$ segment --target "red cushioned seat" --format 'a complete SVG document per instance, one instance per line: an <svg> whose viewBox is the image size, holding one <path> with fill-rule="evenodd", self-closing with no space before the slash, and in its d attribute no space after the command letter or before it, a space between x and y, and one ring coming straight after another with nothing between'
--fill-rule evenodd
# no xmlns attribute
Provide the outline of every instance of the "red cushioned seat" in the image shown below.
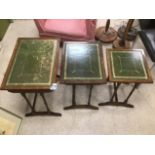
<svg viewBox="0 0 155 155"><path fill-rule="evenodd" d="M96 20L82 19L37 19L39 20L35 20L35 22L39 30L39 31L40 36L49 36L58 38L64 40L73 40L85 41L94 40L95 36Z"/></svg>

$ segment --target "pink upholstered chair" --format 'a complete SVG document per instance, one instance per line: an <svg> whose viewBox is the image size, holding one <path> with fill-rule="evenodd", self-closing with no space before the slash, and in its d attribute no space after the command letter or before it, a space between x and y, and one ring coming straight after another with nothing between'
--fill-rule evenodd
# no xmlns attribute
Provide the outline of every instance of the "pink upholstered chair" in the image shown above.
<svg viewBox="0 0 155 155"><path fill-rule="evenodd" d="M96 20L84 19L36 19L35 22L37 26L39 31L39 35L42 36L47 36L51 37L58 38L64 41L64 40L79 41L87 41L94 40L95 36L96 22Z"/></svg>

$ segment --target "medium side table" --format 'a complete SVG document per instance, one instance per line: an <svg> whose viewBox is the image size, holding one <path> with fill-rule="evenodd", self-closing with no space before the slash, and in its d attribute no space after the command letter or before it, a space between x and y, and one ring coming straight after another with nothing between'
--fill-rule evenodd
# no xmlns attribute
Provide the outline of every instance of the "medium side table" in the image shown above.
<svg viewBox="0 0 155 155"><path fill-rule="evenodd" d="M133 93L140 83L151 83L153 82L150 71L147 64L144 52L142 49L107 49L107 58L108 68L109 78L109 82L113 82L113 87L114 91L110 101L103 103L99 103L99 106L105 106L109 105L116 106L122 106L131 108L135 107L133 105L128 103L128 101ZM120 102L118 98L118 90L120 86L123 83L127 84L128 83L134 83L134 85L133 87L126 98L122 101Z"/></svg>
<svg viewBox="0 0 155 155"><path fill-rule="evenodd" d="M65 110L74 109L86 109L84 108L96 110L98 109L98 107L91 105L91 97L92 93L93 85L100 84L105 84L106 82L106 78L104 66L103 57L102 53L101 46L99 43L95 42L65 42L64 44L62 60L61 77L61 83L66 84L72 85L72 105L64 108ZM77 105L75 96L76 94L76 85L90 85L90 88L88 102L86 105Z"/></svg>
<svg viewBox="0 0 155 155"><path fill-rule="evenodd" d="M58 40L46 38L19 38L17 42L11 59L4 77L1 88L3 90L7 90L14 93L19 93L23 96L26 101L26 102L31 110L31 112L26 114L26 116L47 115L57 116L61 116L61 114L60 113L52 112L49 107L45 97L43 93L54 91L56 88L56 77L58 58L58 44L59 44ZM43 100L44 106L45 104L46 111L36 111L36 106L38 94L40 94ZM35 93L33 103L29 100L26 94L29 93Z"/></svg>

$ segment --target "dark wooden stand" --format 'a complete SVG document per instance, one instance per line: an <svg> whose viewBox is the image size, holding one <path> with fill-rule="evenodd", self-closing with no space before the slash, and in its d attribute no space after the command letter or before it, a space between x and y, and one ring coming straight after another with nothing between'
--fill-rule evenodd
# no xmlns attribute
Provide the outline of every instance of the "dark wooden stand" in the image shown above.
<svg viewBox="0 0 155 155"><path fill-rule="evenodd" d="M124 48L128 49L132 47L131 46L130 44L131 44L128 39L128 35L132 27L132 25L134 21L134 19L129 19L129 20L123 34L122 33L122 38L120 38L116 39L113 43L113 48L126 49Z"/></svg>
<svg viewBox="0 0 155 155"><path fill-rule="evenodd" d="M46 115L55 116L61 116L61 113L52 112L49 107L43 92L37 93L39 92L35 92L33 103L31 104L30 100L28 99L25 92L21 93L21 94L25 100L26 100L27 104L31 110L31 112L30 113L26 113L25 117L26 116L34 116L45 115L48 116ZM36 111L35 108L38 95L39 93L42 98L43 100L43 102L47 110L45 111Z"/></svg>
<svg viewBox="0 0 155 155"><path fill-rule="evenodd" d="M121 102L118 100L118 96L117 93L118 89L121 84L122 83L115 83L114 81L114 87L113 85L114 90L113 94L110 100L110 101L103 103L99 103L99 106L106 106L110 105L115 106L122 106L130 108L133 108L134 106L128 103L128 101L136 88L137 88L139 84L135 83L134 86L125 100Z"/></svg>
<svg viewBox="0 0 155 155"><path fill-rule="evenodd" d="M132 46L132 42L126 40L122 40L118 38L119 39L116 39L113 43L113 48L122 49L130 49Z"/></svg>
<svg viewBox="0 0 155 155"><path fill-rule="evenodd" d="M91 99L92 93L93 85L90 85L90 89L89 94L88 103L85 105L77 105L76 102L76 96L75 98L76 90L76 85L74 85L76 84L72 85L72 105L70 106L64 107L64 110L79 109L87 109L98 110L98 107L91 105Z"/></svg>
<svg viewBox="0 0 155 155"><path fill-rule="evenodd" d="M128 33L127 36L127 38L125 38L129 41L134 41L136 38L138 32L137 31L135 28L131 27L131 28ZM123 39L126 27L127 26L121 26L118 30L118 34L119 38Z"/></svg>
<svg viewBox="0 0 155 155"><path fill-rule="evenodd" d="M101 42L108 43L112 43L117 37L117 32L111 27L110 26L110 20L107 20L106 25L105 27L99 27L96 31L96 39L100 40Z"/></svg>

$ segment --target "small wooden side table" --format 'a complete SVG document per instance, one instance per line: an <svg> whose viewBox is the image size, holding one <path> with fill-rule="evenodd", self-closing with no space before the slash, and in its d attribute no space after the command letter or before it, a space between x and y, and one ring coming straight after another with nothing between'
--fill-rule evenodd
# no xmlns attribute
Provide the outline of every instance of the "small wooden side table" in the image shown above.
<svg viewBox="0 0 155 155"><path fill-rule="evenodd" d="M2 85L2 90L7 90L10 92L16 93L20 93L24 98L26 102L31 110L31 112L26 114L26 116L47 115L57 116L61 116L61 114L60 113L52 112L49 107L45 97L44 93L53 91L55 90L56 82L56 77L58 58L58 47L59 43L58 40L46 38L19 38L17 42L11 59L3 80ZM40 94L43 100L44 106L45 104L46 111L36 111L36 106L38 94ZM29 100L26 94L27 93L35 93L33 103Z"/></svg>
<svg viewBox="0 0 155 155"><path fill-rule="evenodd" d="M96 110L98 109L98 107L91 105L91 97L92 93L93 85L98 84L105 84L106 82L106 78L104 66L103 57L102 53L101 46L99 43L93 42L66 42L64 43L63 54L62 62L61 77L61 83L65 84L69 84L73 86L72 93L72 105L64 108L65 110L74 109L82 109L84 108ZM75 97L76 91L76 85L90 85L90 90L89 94L88 103L85 105L78 105L77 106Z"/></svg>
<svg viewBox="0 0 155 155"><path fill-rule="evenodd" d="M123 106L131 108L134 107L134 106L128 103L128 101L133 93L134 91L140 83L151 83L153 82L150 71L147 64L144 53L144 51L140 49L107 49L107 60L108 64L109 82L114 82L113 87L114 91L110 101L103 103L99 103L99 106L105 106L109 105L116 106ZM124 101L120 102L118 99L118 95L117 94L119 86L123 83L134 83L134 85L127 97Z"/></svg>

